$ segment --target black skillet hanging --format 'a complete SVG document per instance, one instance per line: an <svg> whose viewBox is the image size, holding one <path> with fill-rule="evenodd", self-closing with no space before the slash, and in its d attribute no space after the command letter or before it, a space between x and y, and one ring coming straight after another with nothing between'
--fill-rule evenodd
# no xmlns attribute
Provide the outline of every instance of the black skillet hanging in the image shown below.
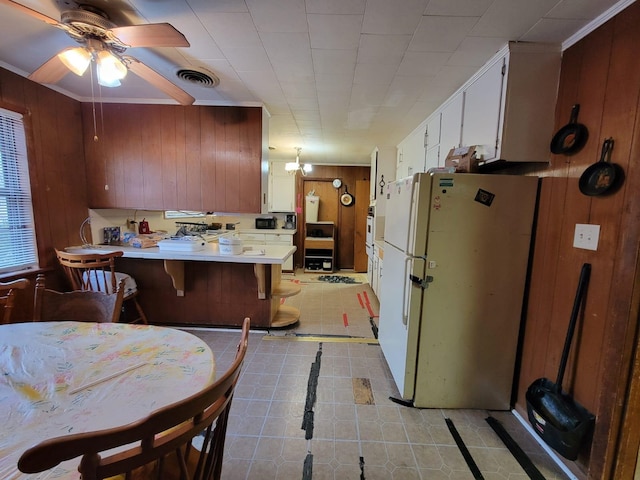
<svg viewBox="0 0 640 480"><path fill-rule="evenodd" d="M588 138L588 130L583 124L577 123L577 119L580 107L580 104L574 104L572 109L569 123L562 127L553 137L550 144L550 149L552 153L557 154L571 155L577 153L585 144Z"/></svg>
<svg viewBox="0 0 640 480"><path fill-rule="evenodd" d="M340 201L343 206L349 206L353 205L354 201L354 198L348 191L347 185L345 185L345 191L340 197Z"/></svg>
<svg viewBox="0 0 640 480"><path fill-rule="evenodd" d="M601 154L599 161L591 165L584 171L579 180L579 187L581 192L586 195L591 196L603 195L614 192L622 183L624 176L624 172L620 166L610 162L611 153L613 149L614 143L613 138L606 138L603 143Z"/></svg>

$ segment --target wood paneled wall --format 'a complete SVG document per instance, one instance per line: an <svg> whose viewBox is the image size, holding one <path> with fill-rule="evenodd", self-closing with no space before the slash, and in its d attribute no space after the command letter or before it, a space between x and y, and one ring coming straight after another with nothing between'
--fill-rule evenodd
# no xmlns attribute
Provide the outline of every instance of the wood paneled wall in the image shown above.
<svg viewBox="0 0 640 480"><path fill-rule="evenodd" d="M82 138L79 134L82 130L80 103L76 101L4 69L0 68L0 106L23 113L27 132L29 167L40 268L47 274L47 285L57 289L63 281L57 270L57 262L53 248L80 243L79 227L88 214ZM24 297L20 299L13 319L31 319L32 288ZM33 271L27 276L34 282L37 271Z"/></svg>
<svg viewBox="0 0 640 480"><path fill-rule="evenodd" d="M585 310L576 333L563 387L598 417L591 447L584 450L577 463L580 476L592 479L632 479L640 438L640 417L638 401L627 403L630 380L638 382L638 366L633 363L638 336L640 205L638 194L640 190L640 63L636 60L640 47L640 3L635 3L564 52L556 113L556 129L566 124L573 104L580 104L579 121L589 129L589 140L580 152L572 156L554 155L548 168L537 170L527 166L508 173L536 174L542 177L521 367L516 409L526 417L525 390L537 377L555 379L582 263L591 263L592 271ZM621 188L611 195L591 197L583 195L578 188L579 177L585 169L599 159L603 139L613 137L615 144L611 160L622 167L626 178ZM600 237L597 251L573 248L574 228L578 224L600 224Z"/></svg>
<svg viewBox="0 0 640 480"><path fill-rule="evenodd" d="M356 228L363 228L356 225L356 213L355 204L362 203L369 205L368 190L366 197L356 197L356 180L368 181L370 177L370 166L328 166L314 165L312 172L303 177L297 172L296 196L296 206L301 208L303 212L305 207L305 194L304 181L310 181L327 182L327 189L335 195L335 202L331 202L332 207L337 210L327 213L321 220L336 218L337 234L336 261L335 269L354 269L354 240L356 233ZM299 224L297 230L294 241L297 247L294 259L295 264L299 266L303 265L303 246L304 224ZM354 197L354 205L345 207L339 203L339 195L345 192L345 186ZM337 178L341 179L343 185L337 190L331 185L331 181ZM298 214L298 222L304 222L304 213Z"/></svg>
<svg viewBox="0 0 640 480"><path fill-rule="evenodd" d="M178 209L246 213L260 213L261 199L262 109L258 107L173 106L163 105L107 104L97 107L97 130L93 126L93 111L91 103L82 106L84 138L89 192L89 207L94 208L136 208L154 210Z"/></svg>

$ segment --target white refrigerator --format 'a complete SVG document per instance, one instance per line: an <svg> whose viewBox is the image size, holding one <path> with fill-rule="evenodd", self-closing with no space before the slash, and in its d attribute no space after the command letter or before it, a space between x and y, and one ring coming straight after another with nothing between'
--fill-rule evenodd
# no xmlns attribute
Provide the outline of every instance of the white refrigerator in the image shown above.
<svg viewBox="0 0 640 480"><path fill-rule="evenodd" d="M421 408L459 408L509 410L538 183L537 177L506 175L420 173L389 183L386 188L387 212L384 237L384 255L385 269L380 292L379 342L403 402Z"/></svg>

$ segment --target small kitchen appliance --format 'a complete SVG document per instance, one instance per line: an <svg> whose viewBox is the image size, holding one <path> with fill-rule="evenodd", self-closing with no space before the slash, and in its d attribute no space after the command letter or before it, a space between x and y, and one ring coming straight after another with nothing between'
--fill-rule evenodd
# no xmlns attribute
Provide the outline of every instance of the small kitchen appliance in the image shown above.
<svg viewBox="0 0 640 480"><path fill-rule="evenodd" d="M275 217L259 217L255 219L255 228L258 229L276 229L277 227L277 221Z"/></svg>
<svg viewBox="0 0 640 480"><path fill-rule="evenodd" d="M118 244L120 241L120 227L103 227L103 243L111 245Z"/></svg>
<svg viewBox="0 0 640 480"><path fill-rule="evenodd" d="M139 234L149 234L151 233L150 229L149 224L146 220L147 219L143 219L139 224Z"/></svg>
<svg viewBox="0 0 640 480"><path fill-rule="evenodd" d="M284 228L287 229L291 230L295 230L297 221L296 214L292 213L293 214L286 214L285 217L285 224Z"/></svg>

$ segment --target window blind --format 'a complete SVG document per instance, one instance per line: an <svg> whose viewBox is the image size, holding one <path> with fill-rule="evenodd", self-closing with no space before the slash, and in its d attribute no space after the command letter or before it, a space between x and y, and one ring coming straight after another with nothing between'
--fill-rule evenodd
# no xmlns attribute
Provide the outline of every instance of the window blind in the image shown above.
<svg viewBox="0 0 640 480"><path fill-rule="evenodd" d="M0 108L0 273L15 271L37 267L37 253L33 215L24 127L22 115L5 109Z"/></svg>

